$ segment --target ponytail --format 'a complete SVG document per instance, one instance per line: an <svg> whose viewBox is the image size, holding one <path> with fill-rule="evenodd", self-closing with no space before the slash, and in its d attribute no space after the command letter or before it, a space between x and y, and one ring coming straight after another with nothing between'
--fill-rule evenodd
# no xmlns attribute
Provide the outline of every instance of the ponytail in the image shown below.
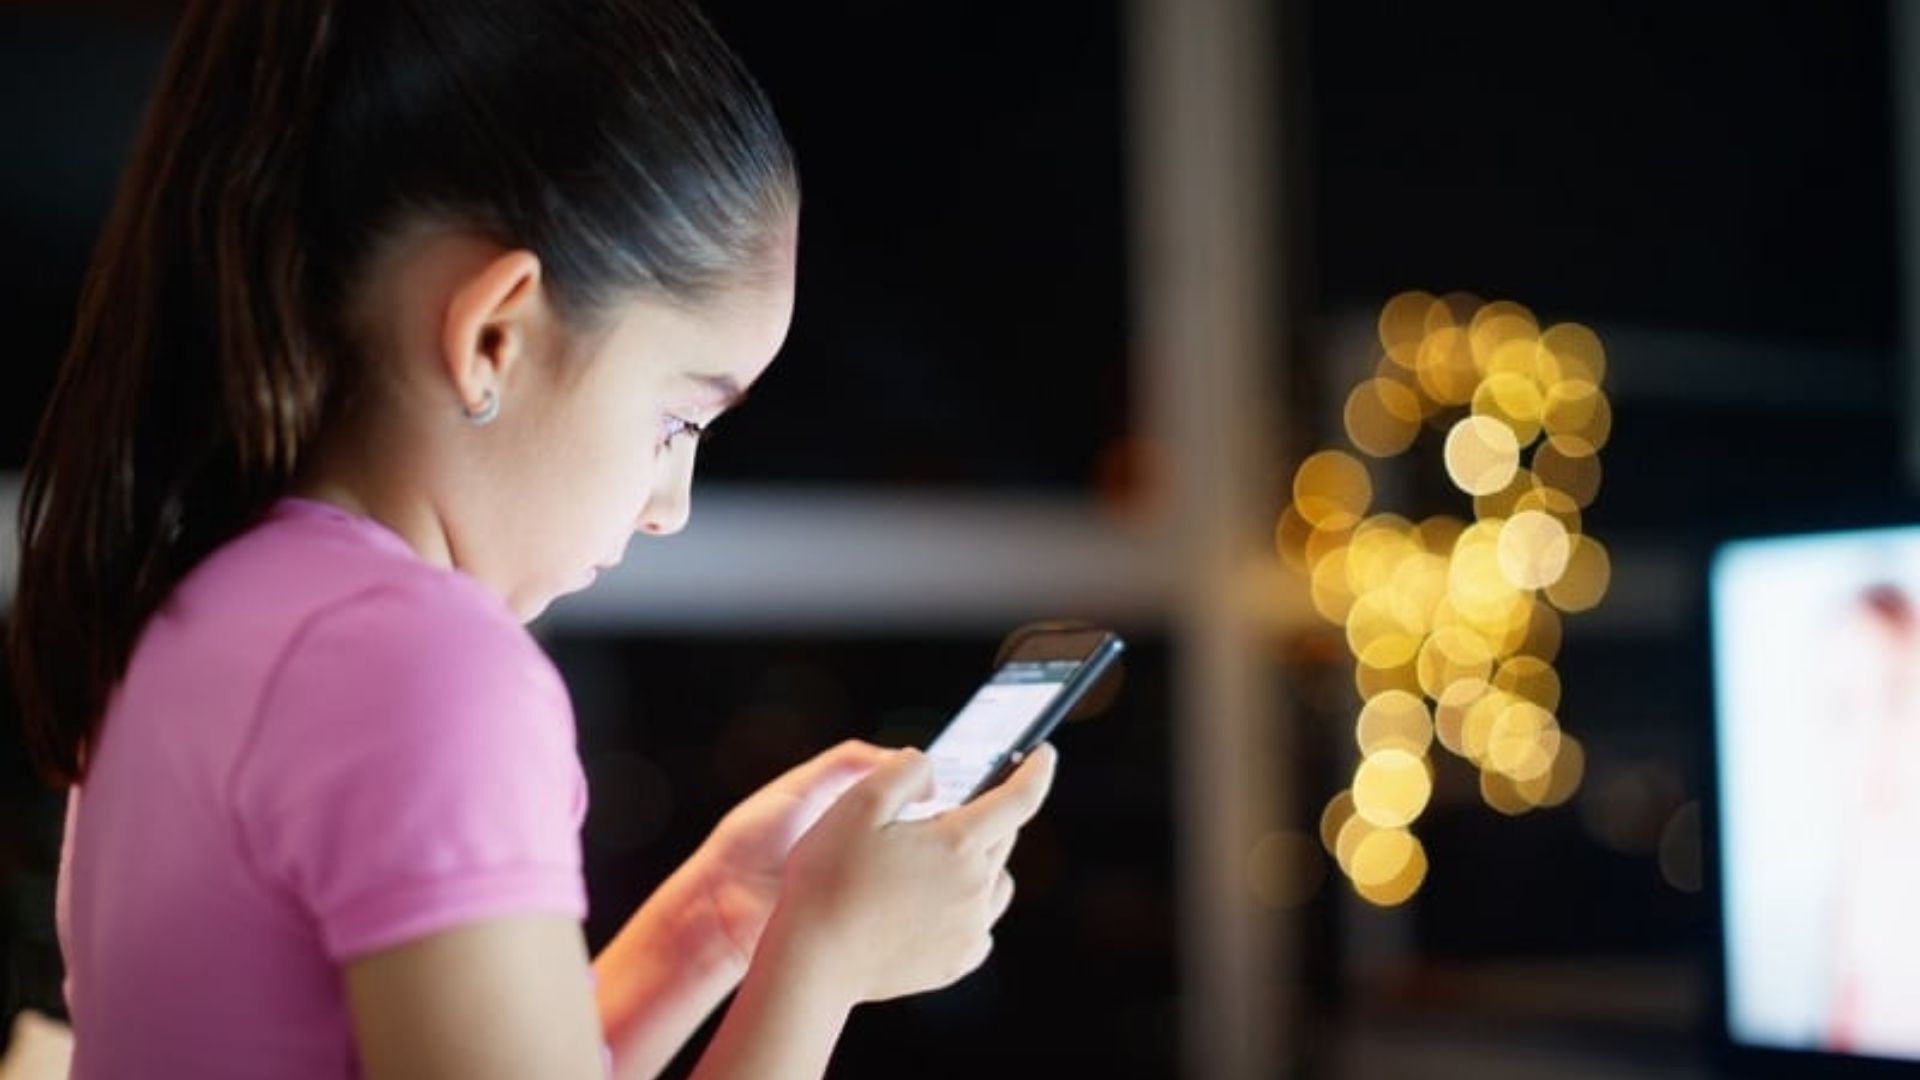
<svg viewBox="0 0 1920 1080"><path fill-rule="evenodd" d="M7 644L34 766L49 783L75 783L84 772L86 750L141 627L189 567L260 514L286 484L320 418L328 382L306 323L305 254L298 230L304 151L334 31L331 0L262 3L197 0L180 23L82 288L74 331L31 451L19 507L20 561Z"/></svg>

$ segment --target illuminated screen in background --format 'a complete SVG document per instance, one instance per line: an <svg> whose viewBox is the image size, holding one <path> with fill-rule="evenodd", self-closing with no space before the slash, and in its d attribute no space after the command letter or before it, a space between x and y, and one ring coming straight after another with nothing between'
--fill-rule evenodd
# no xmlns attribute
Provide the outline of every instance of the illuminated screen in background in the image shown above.
<svg viewBox="0 0 1920 1080"><path fill-rule="evenodd" d="M1711 585L1720 787L1719 801L1728 1025L1736 1044L1920 1060L1920 798L1920 527L1747 541L1726 546L1713 565Z"/></svg>
<svg viewBox="0 0 1920 1080"><path fill-rule="evenodd" d="M1078 660L1009 661L986 682L926 750L935 774L936 793L932 798L908 803L895 820L918 820L960 805L971 791L998 767L1004 753L1059 694L1082 663Z"/></svg>

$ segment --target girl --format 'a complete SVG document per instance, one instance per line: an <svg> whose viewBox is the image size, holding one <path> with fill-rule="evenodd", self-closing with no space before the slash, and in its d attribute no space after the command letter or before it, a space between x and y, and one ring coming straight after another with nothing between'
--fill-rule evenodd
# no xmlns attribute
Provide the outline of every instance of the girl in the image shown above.
<svg viewBox="0 0 1920 1080"><path fill-rule="evenodd" d="M9 643L32 752L49 779L70 786L57 907L79 1077L564 1077L653 1075L729 992L739 991L696 1071L701 1078L819 1076L851 1006L946 986L982 962L1012 891L1007 855L1051 785L1051 746L989 795L932 821L892 824L897 808L932 791L924 757L849 741L799 766L735 808L590 962L579 926L586 909L578 837L586 796L565 687L522 624L620 558L630 533L681 529L699 434L771 363L791 317L798 200L794 162L761 92L699 16L677 0L198 0L186 10L88 277L74 337L28 466L21 509L22 557Z"/></svg>

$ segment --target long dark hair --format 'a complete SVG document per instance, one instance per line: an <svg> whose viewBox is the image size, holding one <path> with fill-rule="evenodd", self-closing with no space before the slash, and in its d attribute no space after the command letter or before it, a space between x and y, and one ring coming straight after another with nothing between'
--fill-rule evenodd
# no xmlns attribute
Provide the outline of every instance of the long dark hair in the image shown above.
<svg viewBox="0 0 1920 1080"><path fill-rule="evenodd" d="M49 784L75 783L142 628L184 574L215 548L255 522L288 486L320 431L350 409L365 366L342 319L358 274L379 243L421 218L445 219L535 252L560 314L584 332L638 291L690 304L766 267L798 208L794 160L762 91L694 8L677 0L194 0L183 14L83 286L75 329L29 459L19 512L20 558L8 643L30 753Z"/></svg>

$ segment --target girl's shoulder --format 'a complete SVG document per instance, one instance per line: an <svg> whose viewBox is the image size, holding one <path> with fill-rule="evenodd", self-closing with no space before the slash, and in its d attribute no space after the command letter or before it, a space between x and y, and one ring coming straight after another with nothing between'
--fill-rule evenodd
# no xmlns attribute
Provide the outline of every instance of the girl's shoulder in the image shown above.
<svg viewBox="0 0 1920 1080"><path fill-rule="evenodd" d="M497 657L501 649L533 660L545 656L502 597L467 573L426 563L399 536L377 522L316 500L288 497L278 501L260 521L213 552L183 578L159 614L184 628L227 634L254 644L284 643L322 623L351 623L367 649L482 648Z"/></svg>

